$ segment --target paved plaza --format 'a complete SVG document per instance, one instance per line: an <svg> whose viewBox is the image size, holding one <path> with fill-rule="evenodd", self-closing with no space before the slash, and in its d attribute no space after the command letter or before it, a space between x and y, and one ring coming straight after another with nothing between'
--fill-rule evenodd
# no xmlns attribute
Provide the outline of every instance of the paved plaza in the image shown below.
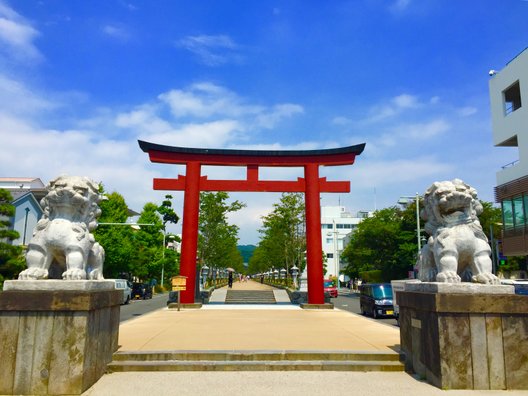
<svg viewBox="0 0 528 396"><path fill-rule="evenodd" d="M119 351L227 350L232 351L357 351L399 352L399 329L355 314L340 310L303 310L295 305L235 305L211 304L199 309L171 310L161 309L121 324L119 338ZM370 395L434 395L447 394L451 396L484 394L489 395L528 395L526 391L443 391L419 380L404 372L332 372L306 371L292 372L243 371L239 372L127 372L106 374L91 388L83 394L88 395L158 394L165 395L335 395L339 394ZM265 289L270 287L252 281L233 284L233 290Z"/></svg>

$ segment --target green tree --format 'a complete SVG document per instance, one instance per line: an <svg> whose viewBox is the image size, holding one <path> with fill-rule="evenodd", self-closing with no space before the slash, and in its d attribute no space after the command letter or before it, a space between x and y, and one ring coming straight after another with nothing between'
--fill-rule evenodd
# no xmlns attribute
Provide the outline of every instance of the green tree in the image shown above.
<svg viewBox="0 0 528 396"><path fill-rule="evenodd" d="M261 234L261 239L258 246L260 250L259 254L254 265L262 268L261 272L269 270L273 267L278 268L284 268L288 271L294 264L300 269L301 273L304 269L304 252L306 249L304 207L304 202L302 194L285 194L281 196L279 203L273 204L273 211L268 215L263 217L263 227L259 230Z"/></svg>
<svg viewBox="0 0 528 396"><path fill-rule="evenodd" d="M381 277L383 281L408 277L406 272L413 268L417 258L416 205L414 201L403 210L396 207L386 208L375 212L373 216L362 221L358 226L349 243L345 248L341 257L347 264L345 273L352 277L359 277L361 272L377 270L381 271ZM479 219L485 233L490 237L490 224L493 224L494 239L500 236L500 209L493 207L491 203L481 201L484 210ZM423 235L422 243L426 241Z"/></svg>
<svg viewBox="0 0 528 396"><path fill-rule="evenodd" d="M145 204L138 220L138 224L149 224L143 226L135 232L136 247L137 249L136 255L132 261L132 266L131 270L132 274L142 280L158 279L161 273L163 241L163 223L158 211L158 205L150 202Z"/></svg>
<svg viewBox="0 0 528 396"><path fill-rule="evenodd" d="M175 252L167 248L167 240L165 237L164 240L162 254L160 265L161 267L161 273L163 278L162 283L165 284L166 275L174 275L178 273L179 269L179 256L175 255ZM157 209L158 213L162 216L163 234L166 237L167 232L166 227L167 223L176 224L180 219L173 209L171 199L174 198L170 195L166 195L165 199ZM169 272L165 272L166 269Z"/></svg>
<svg viewBox="0 0 528 396"><path fill-rule="evenodd" d="M95 239L101 244L105 251L105 258L103 270L105 278L115 278L120 277L131 272L131 264L136 254L136 249L132 227L100 224L94 233ZM128 217L128 207L122 195L116 192L109 194L104 194L107 199L99 203L102 213L98 221L100 223L125 223Z"/></svg>
<svg viewBox="0 0 528 396"><path fill-rule="evenodd" d="M375 270L382 270L382 280L387 281L406 277L408 270L412 269L416 259L417 250L416 231L411 229L410 213L414 213L415 207L409 205L405 212L395 207L388 208L376 211L372 217L364 219L358 226L353 235L350 242L344 250L341 257L347 265L345 273L351 277L359 277L361 272Z"/></svg>
<svg viewBox="0 0 528 396"><path fill-rule="evenodd" d="M229 213L235 212L246 206L245 204L236 200L230 203L227 202L229 195L225 192L209 193L211 192L202 192L200 196L199 229L198 244L198 255L200 263L207 264L211 273L213 268L224 268L231 267L240 272L244 271L242 258L237 248L238 236L238 227L229 223L227 217Z"/></svg>
<svg viewBox="0 0 528 396"><path fill-rule="evenodd" d="M17 274L25 268L25 262L22 253L22 249L20 246L12 245L10 242L20 237L17 231L10 229L11 224L10 219L15 215L15 208L11 203L13 199L9 191L0 188L0 283L3 283L3 279L12 279L19 275Z"/></svg>
<svg viewBox="0 0 528 396"><path fill-rule="evenodd" d="M494 207L492 203L484 201L480 201L483 207L483 211L479 216L479 221L485 234L490 241L492 239L497 240L501 238L502 230L502 213L500 208ZM491 238L491 233L493 233L493 238Z"/></svg>

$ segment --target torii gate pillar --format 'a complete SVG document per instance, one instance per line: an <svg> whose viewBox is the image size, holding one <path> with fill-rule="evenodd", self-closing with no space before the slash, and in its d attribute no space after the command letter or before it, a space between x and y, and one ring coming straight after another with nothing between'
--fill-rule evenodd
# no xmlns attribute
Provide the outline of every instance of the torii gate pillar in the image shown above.
<svg viewBox="0 0 528 396"><path fill-rule="evenodd" d="M324 303L322 252L320 192L343 193L350 192L350 181L330 181L319 177L319 166L353 165L356 155L362 154L365 144L334 149L299 151L272 151L201 149L166 146L139 141L142 150L149 153L151 162L186 165L186 175L180 175L175 179L154 178L154 190L175 190L184 191L184 202L182 248L180 263L180 274L187 277L187 287L181 294L181 303L194 304L196 281L196 259L198 240L199 199L201 191L284 192L305 193L307 256L308 288L308 304L319 305ZM224 166L246 166L247 175L245 180L210 180L205 176L201 176L201 165ZM282 181L260 180L258 174L259 166L276 167L304 167L304 178L299 178L295 181Z"/></svg>
<svg viewBox="0 0 528 396"><path fill-rule="evenodd" d="M324 304L324 286L320 287L324 282L322 259L321 215L320 201L319 180L319 166L316 164L310 164L305 166L305 178L306 182L305 201L306 233L307 257L308 293L308 304Z"/></svg>
<svg viewBox="0 0 528 396"><path fill-rule="evenodd" d="M186 166L186 173L185 184L182 232L182 238L180 262L180 274L187 277L186 290L181 292L181 302L185 304L193 304L196 284L196 270L198 239L199 206L200 188L200 178L201 166L199 162L189 162Z"/></svg>

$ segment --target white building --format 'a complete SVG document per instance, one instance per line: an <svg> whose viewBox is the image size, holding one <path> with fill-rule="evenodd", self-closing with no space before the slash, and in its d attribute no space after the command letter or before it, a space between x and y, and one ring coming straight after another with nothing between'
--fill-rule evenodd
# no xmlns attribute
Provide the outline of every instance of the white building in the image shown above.
<svg viewBox="0 0 528 396"><path fill-rule="evenodd" d="M502 246L504 255L528 255L528 249L528 151L528 48L512 59L501 71L490 71L489 91L491 108L493 140L495 147L516 147L517 158L505 159L504 165L496 174L497 185L495 189L496 202L501 204L503 216L503 237Z"/></svg>
<svg viewBox="0 0 528 396"><path fill-rule="evenodd" d="M323 206L321 209L321 223L322 247L327 259L327 271L324 277L334 276L345 268L340 262L339 257L349 240L351 234L362 220L370 215L370 212L358 212L355 217L342 206Z"/></svg>

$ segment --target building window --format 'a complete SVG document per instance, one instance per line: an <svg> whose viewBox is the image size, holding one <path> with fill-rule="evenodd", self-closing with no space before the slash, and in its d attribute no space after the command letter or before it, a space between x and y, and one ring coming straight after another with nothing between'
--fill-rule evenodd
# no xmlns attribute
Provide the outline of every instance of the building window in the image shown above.
<svg viewBox="0 0 528 396"><path fill-rule="evenodd" d="M528 195L524 194L523 193L524 210L524 217L526 223L528 218Z"/></svg>
<svg viewBox="0 0 528 396"><path fill-rule="evenodd" d="M525 220L523 204L523 196L513 197L513 204L514 222L514 226L515 228L522 227L525 225Z"/></svg>
<svg viewBox="0 0 528 396"><path fill-rule="evenodd" d="M513 112L521 107L521 99L520 86L519 81L517 81L509 87L503 91L504 102L504 106L505 116Z"/></svg>
<svg viewBox="0 0 528 396"><path fill-rule="evenodd" d="M333 253L328 253L326 254L327 258L333 258Z"/></svg>
<svg viewBox="0 0 528 396"><path fill-rule="evenodd" d="M330 244L333 243L333 238L327 238L326 240L326 244Z"/></svg>
<svg viewBox="0 0 528 396"><path fill-rule="evenodd" d="M503 200L502 205L503 223L505 229L509 229L513 228L514 224L513 219L513 204L511 200Z"/></svg>
<svg viewBox="0 0 528 396"><path fill-rule="evenodd" d="M333 225L331 224L322 224L322 229L332 229L333 227Z"/></svg>

